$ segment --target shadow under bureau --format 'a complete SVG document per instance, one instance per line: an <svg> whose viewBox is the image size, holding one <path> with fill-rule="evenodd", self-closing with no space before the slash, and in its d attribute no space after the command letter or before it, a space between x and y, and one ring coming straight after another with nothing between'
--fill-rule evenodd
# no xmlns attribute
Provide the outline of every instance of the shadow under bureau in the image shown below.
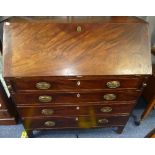
<svg viewBox="0 0 155 155"><path fill-rule="evenodd" d="M62 17L38 18L34 17L24 18L20 18L14 17L4 23L3 54L3 76L5 80L12 98L16 104L17 110L21 118L29 137L31 137L33 130L63 129L107 127L118 127L117 133L121 133L143 89L147 84L147 78L152 73L151 64L151 58L148 35L148 24L143 20L133 17Z"/></svg>

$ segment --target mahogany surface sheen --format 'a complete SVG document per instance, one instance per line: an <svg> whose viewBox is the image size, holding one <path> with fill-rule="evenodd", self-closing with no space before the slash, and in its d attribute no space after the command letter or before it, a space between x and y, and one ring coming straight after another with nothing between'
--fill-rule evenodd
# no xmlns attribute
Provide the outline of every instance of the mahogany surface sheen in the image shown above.
<svg viewBox="0 0 155 155"><path fill-rule="evenodd" d="M18 106L19 112L23 118L26 117L43 117L56 116L60 117L69 116L77 116L84 115L93 117L95 115L109 115L114 114L112 115L124 114L129 115L134 106L135 102L131 102L127 104L125 101L124 103L120 104L106 104L88 105L74 105L69 106L61 105L58 106L58 105L49 106L43 105L35 107L31 105L32 106ZM46 115L41 111L45 109L48 109L53 111L54 112L50 114L46 114ZM111 111L105 112L101 111L102 108L106 108L109 107L111 108Z"/></svg>
<svg viewBox="0 0 155 155"><path fill-rule="evenodd" d="M88 17L75 17L68 18L62 17L54 17L49 20L39 20L35 19L29 20L25 18L23 19L13 19L5 23L4 26L3 64L3 73L4 77L12 77L49 76L53 76L98 75L123 75L146 74L151 74L151 58L148 35L148 24L140 19L133 17L98 17L94 18ZM80 32L76 31L78 26L80 26L81 30Z"/></svg>
<svg viewBox="0 0 155 155"><path fill-rule="evenodd" d="M149 45L148 30L148 24L143 20L133 17L44 17L15 17L4 23L3 64L3 75L10 92L28 135L32 136L32 130L57 129L84 128L107 127L118 127L117 133L122 132L137 101L142 92L144 86L146 86L148 77L151 73L151 53Z"/></svg>

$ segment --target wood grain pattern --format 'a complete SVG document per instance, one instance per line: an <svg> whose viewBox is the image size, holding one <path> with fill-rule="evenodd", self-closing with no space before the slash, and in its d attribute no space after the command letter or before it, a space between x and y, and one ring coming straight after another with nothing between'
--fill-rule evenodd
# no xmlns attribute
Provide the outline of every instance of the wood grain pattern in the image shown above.
<svg viewBox="0 0 155 155"><path fill-rule="evenodd" d="M122 132L136 103L145 85L149 76L152 72L151 67L151 54L148 33L148 24L144 21L140 19L132 17L45 17L15 17L4 23L3 67L3 76L9 89L11 96L16 104L17 109L23 121L24 126L29 136L32 136L33 130L56 129L84 128L107 127L118 127L117 133ZM50 84L47 90L40 90L35 86L39 82L46 82ZM120 85L117 89L107 87L108 81L119 81ZM53 99L45 103L39 102L39 96L48 95ZM104 97L107 94L115 94L117 98L112 101L106 101ZM48 116L42 113L42 109L52 109L52 113ZM48 127L43 124L47 121L53 121L56 126ZM110 107L113 109L109 113L101 112L101 108ZM109 120L104 124L103 122ZM105 120L99 121L101 119Z"/></svg>
<svg viewBox="0 0 155 155"><path fill-rule="evenodd" d="M34 130L41 129L54 129L73 128L86 128L101 127L105 127L120 126L124 124L127 121L128 117L126 116L110 116L102 117L104 116L88 117L82 117L82 116L78 118L80 120L76 121L76 117L67 117L61 118L57 117L47 118L28 118L23 120L24 126L27 129L36 129ZM53 127L48 127L43 124L47 121L51 121L55 122L55 126ZM100 119L106 119L104 118L108 119L109 122L106 124L99 124L98 121Z"/></svg>
<svg viewBox="0 0 155 155"><path fill-rule="evenodd" d="M36 88L36 84L39 82L46 82L50 84L52 86L48 89L43 91L46 91L50 90L56 91L70 91L91 89L96 90L110 89L107 86L107 82L112 81L119 81L120 83L120 87L116 88L116 90L123 89L141 89L144 78L143 76L139 77L133 76L125 76L127 77L119 76L96 76L98 77L92 76L88 76L90 77L37 77L25 78L27 77L19 78L5 78L12 86L13 91L16 92L22 92L26 91L26 92L35 90L38 91L40 90ZM79 81L79 86L78 84Z"/></svg>
<svg viewBox="0 0 155 155"><path fill-rule="evenodd" d="M120 23L115 22L112 17L110 22L102 22L102 20L98 23L94 22L88 23L82 22L68 23L44 22L12 22L4 24L4 35L3 58L4 65L3 72L4 77L14 77L18 76L22 77L39 76L59 76L90 75L123 75L146 74L151 74L151 58L148 35L148 27L147 23L137 21L133 23L127 23L128 19L124 20ZM77 26L81 26L82 31L77 33Z"/></svg>
<svg viewBox="0 0 155 155"><path fill-rule="evenodd" d="M45 104L49 103L54 104L78 104L89 103L94 104L99 102L103 103L105 102L109 102L111 101L106 101L103 96L107 94L114 94L116 95L116 99L112 101L136 101L139 96L141 91L98 91L92 92L88 91L90 92L77 92L59 93L49 93L51 92L42 93L38 92L34 93L28 93L12 94L13 97L16 102L17 106L19 103L19 105L38 104ZM39 100L39 96L43 96L44 95L51 96L52 98L52 100L46 103L40 102ZM78 97L76 96L80 95L80 97Z"/></svg>
<svg viewBox="0 0 155 155"><path fill-rule="evenodd" d="M57 106L49 106L47 107L46 105L38 106L20 106L18 107L18 111L20 114L22 118L31 117L44 117L55 116L59 117L70 116L85 116L102 115L123 115L129 115L129 114L133 108L135 104L135 102L133 102L127 103L125 102L121 104L117 103L113 104L105 104L89 105L83 104L85 105L74 105L68 106L63 105ZM45 109L48 109L53 111L53 113L48 115L46 115L41 111ZM100 109L106 108L108 108L106 107L111 108L111 111L107 112L100 111L102 110Z"/></svg>

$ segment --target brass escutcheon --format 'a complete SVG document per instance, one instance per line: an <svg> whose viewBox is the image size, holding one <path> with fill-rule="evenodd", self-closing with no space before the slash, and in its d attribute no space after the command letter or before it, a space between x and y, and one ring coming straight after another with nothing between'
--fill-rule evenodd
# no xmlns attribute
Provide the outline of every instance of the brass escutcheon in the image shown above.
<svg viewBox="0 0 155 155"><path fill-rule="evenodd" d="M103 124L105 124L109 122L108 119L100 119L99 118L98 123Z"/></svg>
<svg viewBox="0 0 155 155"><path fill-rule="evenodd" d="M55 126L55 122L51 121L46 121L44 124L45 126L50 127Z"/></svg>
<svg viewBox="0 0 155 155"><path fill-rule="evenodd" d="M108 101L111 100L115 100L116 99L116 95L114 94L105 94L103 97L104 99Z"/></svg>
<svg viewBox="0 0 155 155"><path fill-rule="evenodd" d="M112 111L112 108L110 107L104 107L100 109L101 112L106 113L107 113Z"/></svg>
<svg viewBox="0 0 155 155"><path fill-rule="evenodd" d="M51 102L52 100L52 96L44 95L40 96L39 97L39 101L42 102Z"/></svg>
<svg viewBox="0 0 155 155"><path fill-rule="evenodd" d="M40 112L44 115L51 115L55 112L51 109L44 109Z"/></svg>
<svg viewBox="0 0 155 155"><path fill-rule="evenodd" d="M36 88L41 89L45 89L43 90L48 89L51 87L51 84L47 82L39 82L37 83L36 84Z"/></svg>
<svg viewBox="0 0 155 155"><path fill-rule="evenodd" d="M116 88L120 87L120 82L118 81L108 81L110 82L106 82L108 83L106 84L108 88Z"/></svg>

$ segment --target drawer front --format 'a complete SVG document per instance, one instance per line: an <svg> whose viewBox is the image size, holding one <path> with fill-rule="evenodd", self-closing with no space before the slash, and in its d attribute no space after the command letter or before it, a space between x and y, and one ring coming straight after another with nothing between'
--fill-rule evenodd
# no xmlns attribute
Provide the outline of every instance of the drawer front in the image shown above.
<svg viewBox="0 0 155 155"><path fill-rule="evenodd" d="M0 119L3 119L11 117L7 110L2 110L4 111L0 111Z"/></svg>
<svg viewBox="0 0 155 155"><path fill-rule="evenodd" d="M108 89L129 88L134 88L138 89L141 87L143 80L143 78L132 78L134 77L126 78L103 78L59 78L61 77L53 78L49 78L47 77L43 78L39 78L35 77L37 78L29 78L31 79L25 78L18 78L13 80L12 84L15 90L15 91L34 90L70 90L89 89Z"/></svg>
<svg viewBox="0 0 155 155"><path fill-rule="evenodd" d="M6 108L5 104L2 103L4 102L0 102L0 110L6 109Z"/></svg>
<svg viewBox="0 0 155 155"><path fill-rule="evenodd" d="M60 103L67 104L77 103L79 104L82 102L89 102L94 103L98 102L123 101L131 101L136 100L139 95L140 91L118 91L120 92L111 91L107 92L103 91L104 92L91 92L85 93L87 92L75 93L36 93L32 94L28 93L14 94L13 97L15 100L16 104L33 104L33 105L37 104L41 104L43 105L48 103L55 104L62 104Z"/></svg>
<svg viewBox="0 0 155 155"><path fill-rule="evenodd" d="M120 114L124 114L129 115L129 114L133 108L135 104L133 103L129 104L112 104L96 105L92 105L82 106L84 105L76 106L62 106L64 105L56 106L36 106L38 107L30 106L26 106L18 107L18 111L23 118L28 117L39 117L46 116L44 117L53 116L72 116L89 115L87 116L101 115L106 114L104 115Z"/></svg>
<svg viewBox="0 0 155 155"><path fill-rule="evenodd" d="M80 116L82 117L65 117L59 118L61 117L43 118L38 118L34 119L28 118L23 120L24 127L27 129L47 129L70 128L83 128L104 127L115 126L124 125L128 119L128 116L115 116L111 117L105 116L107 117L103 116L84 117Z"/></svg>

